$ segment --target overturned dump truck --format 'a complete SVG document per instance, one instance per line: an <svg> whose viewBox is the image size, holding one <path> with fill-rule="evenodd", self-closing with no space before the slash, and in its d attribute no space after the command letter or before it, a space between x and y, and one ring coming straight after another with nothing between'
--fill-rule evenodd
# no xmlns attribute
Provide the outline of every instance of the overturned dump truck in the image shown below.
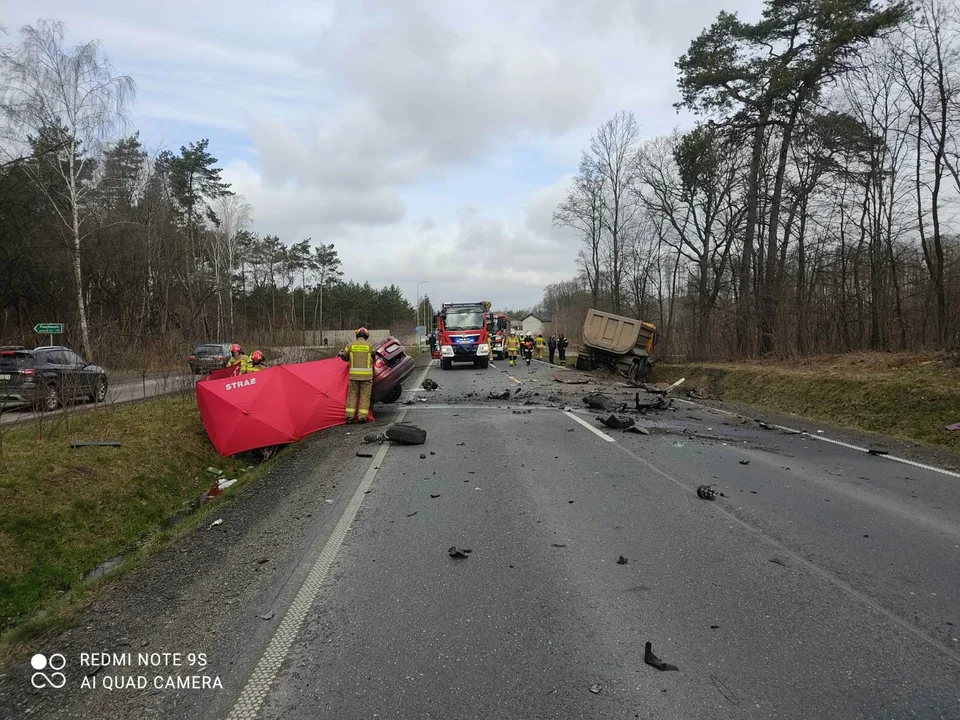
<svg viewBox="0 0 960 720"><path fill-rule="evenodd" d="M653 362L651 356L658 338L655 324L590 308L587 313L581 336L581 347L576 360L576 369L591 370L603 366L622 372L630 382L638 382L645 379L651 372Z"/></svg>

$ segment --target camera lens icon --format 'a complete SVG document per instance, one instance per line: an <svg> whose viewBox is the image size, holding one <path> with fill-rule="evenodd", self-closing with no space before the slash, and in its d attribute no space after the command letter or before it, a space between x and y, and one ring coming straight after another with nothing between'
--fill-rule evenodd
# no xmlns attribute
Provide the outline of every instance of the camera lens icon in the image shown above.
<svg viewBox="0 0 960 720"><path fill-rule="evenodd" d="M43 654L37 652L31 659L31 667L36 671L31 678L31 684L36 688L50 687L57 688L62 688L66 682L66 678L64 674L58 671L62 670L66 664L66 659L64 655L57 653L50 655L49 658ZM48 675L42 671L49 668L53 672Z"/></svg>

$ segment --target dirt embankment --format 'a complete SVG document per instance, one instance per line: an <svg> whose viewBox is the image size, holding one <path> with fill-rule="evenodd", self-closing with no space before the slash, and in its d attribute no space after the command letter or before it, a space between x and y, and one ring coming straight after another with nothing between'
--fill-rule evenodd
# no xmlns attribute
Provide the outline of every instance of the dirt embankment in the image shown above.
<svg viewBox="0 0 960 720"><path fill-rule="evenodd" d="M661 364L656 366L654 381L671 382L682 377L686 378L683 388L720 400L822 421L848 428L872 432L930 445L960 453L960 432L947 431L944 426L960 422L960 370L956 358L942 354L887 354L877 353L819 357L787 362Z"/></svg>

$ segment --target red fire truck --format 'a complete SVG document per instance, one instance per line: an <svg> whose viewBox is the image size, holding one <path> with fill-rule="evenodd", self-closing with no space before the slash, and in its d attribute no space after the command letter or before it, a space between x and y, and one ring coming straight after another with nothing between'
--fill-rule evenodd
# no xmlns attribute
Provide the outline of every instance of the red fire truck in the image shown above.
<svg viewBox="0 0 960 720"><path fill-rule="evenodd" d="M439 352L441 370L451 370L454 362L472 362L475 367L485 368L489 366L490 350L487 326L490 300L470 303L444 303L436 317L436 333Z"/></svg>
<svg viewBox="0 0 960 720"><path fill-rule="evenodd" d="M489 337L495 359L500 360L506 358L506 350L505 345L510 327L510 317L501 313L493 313L488 316L487 327Z"/></svg>

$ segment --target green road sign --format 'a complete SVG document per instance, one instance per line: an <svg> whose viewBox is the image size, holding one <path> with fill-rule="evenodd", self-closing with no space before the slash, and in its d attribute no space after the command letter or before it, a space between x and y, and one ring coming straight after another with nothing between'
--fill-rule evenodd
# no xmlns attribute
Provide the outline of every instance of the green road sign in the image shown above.
<svg viewBox="0 0 960 720"><path fill-rule="evenodd" d="M34 326L34 331L39 334L62 334L64 329L63 323L41 323Z"/></svg>

